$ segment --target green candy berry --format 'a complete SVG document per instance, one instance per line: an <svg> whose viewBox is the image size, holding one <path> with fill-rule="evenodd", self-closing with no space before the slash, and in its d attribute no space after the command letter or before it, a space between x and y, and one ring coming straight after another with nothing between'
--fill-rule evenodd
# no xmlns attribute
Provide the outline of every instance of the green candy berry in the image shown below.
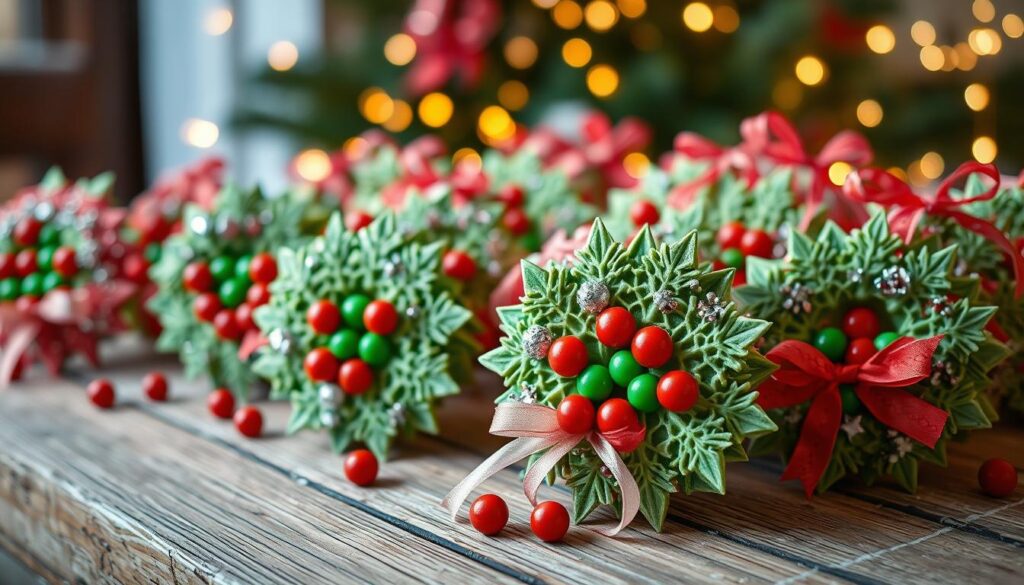
<svg viewBox="0 0 1024 585"><path fill-rule="evenodd" d="M621 350L612 355L609 364L609 370L612 380L618 385L622 387L627 387L632 380L647 371L636 360L629 350Z"/></svg>
<svg viewBox="0 0 1024 585"><path fill-rule="evenodd" d="M45 223L40 230L38 240L40 246L55 247L59 245L61 239L59 229L51 223Z"/></svg>
<svg viewBox="0 0 1024 585"><path fill-rule="evenodd" d="M29 296L38 297L42 295L42 274L38 272L35 272L24 277L21 284L21 294Z"/></svg>
<svg viewBox="0 0 1024 585"><path fill-rule="evenodd" d="M842 412L847 415L855 415L860 413L862 405L855 392L854 386L850 385L840 385L840 392L842 407Z"/></svg>
<svg viewBox="0 0 1024 585"><path fill-rule="evenodd" d="M829 327L818 332L814 338L813 345L833 362L839 362L843 360L848 342L846 335L839 328Z"/></svg>
<svg viewBox="0 0 1024 585"><path fill-rule="evenodd" d="M57 272L46 272L42 278L42 285L41 285L43 293L49 292L64 284L64 279Z"/></svg>
<svg viewBox="0 0 1024 585"><path fill-rule="evenodd" d="M539 251L542 243L539 234L535 231L532 230L521 237L520 241L524 249L530 253Z"/></svg>
<svg viewBox="0 0 1024 585"><path fill-rule="evenodd" d="M874 343L876 350L880 351L887 347L900 337L899 333L892 331L886 331L881 333L874 339Z"/></svg>
<svg viewBox="0 0 1024 585"><path fill-rule="evenodd" d="M629 384L627 390L627 398L629 403L638 411L648 413L655 412L661 407L657 397L657 391L658 377L648 373L636 377Z"/></svg>
<svg viewBox="0 0 1024 585"><path fill-rule="evenodd" d="M233 308L238 306L244 301L248 287L248 283L238 278L234 278L222 282L218 290L220 301L224 306Z"/></svg>
<svg viewBox="0 0 1024 585"><path fill-rule="evenodd" d="M144 256L151 266L160 260L162 253L162 246L157 243L151 243L146 246L144 250Z"/></svg>
<svg viewBox="0 0 1024 585"><path fill-rule="evenodd" d="M252 255L244 255L237 260L234 267L234 272L235 278L248 282L250 281L249 270L250 264L252 259Z"/></svg>
<svg viewBox="0 0 1024 585"><path fill-rule="evenodd" d="M390 344L386 338L380 335L373 333L366 333L360 338L358 346L358 353L360 358L373 367L380 367L386 364L389 360L391 356L391 349Z"/></svg>
<svg viewBox="0 0 1024 585"><path fill-rule="evenodd" d="M329 338L327 346L330 352L340 360L346 360L355 357L359 354L360 338L360 334L350 329L345 329L335 333Z"/></svg>
<svg viewBox="0 0 1024 585"><path fill-rule="evenodd" d="M739 269L743 268L745 258L742 252L736 248L729 248L722 251L719 259L728 267Z"/></svg>
<svg viewBox="0 0 1024 585"><path fill-rule="evenodd" d="M52 262L54 253L57 248L51 247L43 247L37 250L36 258L38 269L43 272L46 272L52 270Z"/></svg>
<svg viewBox="0 0 1024 585"><path fill-rule="evenodd" d="M344 321L349 326L361 331L365 329L363 322L363 314L365 309L371 300L368 296L358 294L347 297L342 303L341 310Z"/></svg>
<svg viewBox="0 0 1024 585"><path fill-rule="evenodd" d="M231 258L224 256L218 256L209 262L209 268L216 282L220 283L228 281L234 274L234 263Z"/></svg>
<svg viewBox="0 0 1024 585"><path fill-rule="evenodd" d="M20 294L20 282L15 278L7 278L0 281L0 300L15 300Z"/></svg>
<svg viewBox="0 0 1024 585"><path fill-rule="evenodd" d="M610 395L613 387L613 380L608 369L604 365L593 364L584 369L577 379L576 387L578 393L593 401L597 402L602 401Z"/></svg>

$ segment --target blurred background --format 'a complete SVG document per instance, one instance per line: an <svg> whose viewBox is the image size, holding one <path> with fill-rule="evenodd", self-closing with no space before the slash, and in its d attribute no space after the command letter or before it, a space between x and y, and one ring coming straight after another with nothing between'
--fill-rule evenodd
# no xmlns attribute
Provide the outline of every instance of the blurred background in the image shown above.
<svg viewBox="0 0 1024 585"><path fill-rule="evenodd" d="M616 120L632 115L649 122L655 134L651 149L631 157L630 172L638 174L685 128L733 143L741 119L771 107L792 118L814 151L842 127L865 133L877 151L877 162L923 185L949 172L963 160L995 161L1005 173L1018 173L1024 160L1024 0L288 0L0 0L0 197L37 180L50 164L62 165L71 176L93 175L108 168L118 173L118 198L128 199L164 171L212 153L227 156L234 178L280 190L287 184L289 163L307 180L325 172L327 154L364 130L379 127L405 141L429 132L443 136L456 157L475 156L481 148L510 139L521 125L547 124L572 132L584 110L597 108Z"/></svg>

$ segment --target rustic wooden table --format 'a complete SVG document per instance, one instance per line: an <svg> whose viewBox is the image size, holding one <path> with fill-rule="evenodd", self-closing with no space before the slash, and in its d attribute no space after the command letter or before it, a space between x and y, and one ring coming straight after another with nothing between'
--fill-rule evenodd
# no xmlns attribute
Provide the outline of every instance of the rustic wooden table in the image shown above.
<svg viewBox="0 0 1024 585"><path fill-rule="evenodd" d="M654 533L640 518L616 539L605 538L584 527L573 527L563 544L548 545L537 540L528 529L528 508L515 470L504 471L486 485L506 498L511 508L510 525L496 538L476 534L463 516L453 525L438 504L443 494L501 442L486 434L493 391L476 389L446 403L440 414L443 434L400 445L373 488L359 488L344 480L339 456L332 454L320 434L282 435L289 408L283 403L261 404L266 419L264 439L241 438L229 421L214 420L205 410L205 385L184 382L173 360L148 353L141 341L128 339L111 349L104 374L117 384L119 405L110 412L97 411L85 398L83 386L96 374L72 371L64 381L31 378L0 394L0 545L50 581L97 582L427 582L628 583L655 582L1024 583L1024 489L1004 501L981 495L974 476L981 460L996 455L1024 466L1024 430L1005 427L975 434L951 449L949 469L922 468L919 493L911 496L886 485L869 489L847 486L809 502L795 485L778 483L779 464L765 459L729 466L727 497L705 494L674 498L663 534ZM154 368L170 375L172 400L161 405L142 400L138 381ZM568 501L567 491L545 487L545 497Z"/></svg>

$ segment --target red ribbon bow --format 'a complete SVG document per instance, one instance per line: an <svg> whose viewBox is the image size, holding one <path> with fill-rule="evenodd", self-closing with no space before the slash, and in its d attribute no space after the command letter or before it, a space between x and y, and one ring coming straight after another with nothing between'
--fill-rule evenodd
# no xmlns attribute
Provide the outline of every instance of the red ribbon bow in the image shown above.
<svg viewBox="0 0 1024 585"><path fill-rule="evenodd" d="M844 185L843 192L848 198L865 203L870 202L879 204L889 210L889 222L891 229L908 243L912 240L918 226L926 214L951 219L964 228L990 241L1009 256L1013 269L1016 283L1015 294L1019 297L1024 291L1024 258L1005 234L991 222L962 211L958 208L975 202L991 200L997 194L1000 183L1000 174L994 165L985 165L975 162L968 162L963 164L941 183L931 196L918 194L906 183L891 173L882 169L872 168L852 172ZM990 188L980 195L958 199L951 196L950 191L955 184L975 173L979 173L989 177L993 182Z"/></svg>
<svg viewBox="0 0 1024 585"><path fill-rule="evenodd" d="M406 17L405 29L416 41L416 57L406 77L406 83L411 93L417 96L443 88L449 80L458 75L463 88L472 88L478 85L486 67L485 50L497 31L502 15L502 5L496 0L417 0Z"/></svg>
<svg viewBox="0 0 1024 585"><path fill-rule="evenodd" d="M727 172L734 169L745 181L748 188L753 187L759 177L755 158L747 150L744 144L734 147L724 147L695 133L682 131L674 140L674 151L688 159L709 162L709 166L701 176L694 180L678 186L668 196L668 205L680 209L687 208L699 190L716 182Z"/></svg>
<svg viewBox="0 0 1024 585"><path fill-rule="evenodd" d="M840 384L855 384L855 394L873 416L887 426L932 448L941 436L948 413L901 389L927 378L931 372L933 355L941 339L942 335L920 340L904 337L897 340L862 364L835 364L816 348L802 341L792 340L783 341L766 354L767 358L780 366L770 379L761 384L757 402L762 408L770 409L790 407L810 401L799 439L782 476L783 480L800 479L806 494L810 497L828 466L842 419L842 406L839 388Z"/></svg>

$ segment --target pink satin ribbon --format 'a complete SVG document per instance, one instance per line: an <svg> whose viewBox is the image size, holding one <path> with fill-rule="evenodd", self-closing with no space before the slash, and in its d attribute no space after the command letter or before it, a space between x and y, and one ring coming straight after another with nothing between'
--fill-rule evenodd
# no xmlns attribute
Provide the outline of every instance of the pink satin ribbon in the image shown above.
<svg viewBox="0 0 1024 585"><path fill-rule="evenodd" d="M536 505L536 493L544 479L557 463L582 441L587 441L618 483L622 500L622 513L618 525L610 528L595 528L596 531L607 536L614 536L629 524L639 511L640 493L634 478L608 438L595 431L581 434L571 434L562 430L558 423L556 411L546 406L506 401L496 407L490 430L490 434L516 438L489 457L449 492L442 501L442 507L449 511L454 522L462 505L474 490L494 474L535 453L545 451L528 470L523 481L524 493L531 504Z"/></svg>

